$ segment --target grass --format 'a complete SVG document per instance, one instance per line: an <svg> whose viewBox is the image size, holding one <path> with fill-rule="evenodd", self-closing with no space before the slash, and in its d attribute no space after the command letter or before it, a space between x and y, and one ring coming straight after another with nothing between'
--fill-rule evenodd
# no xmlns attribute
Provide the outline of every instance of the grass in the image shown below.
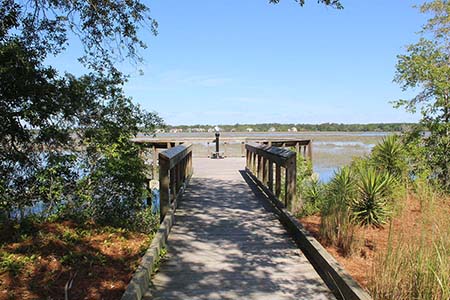
<svg viewBox="0 0 450 300"><path fill-rule="evenodd" d="M396 230L390 225L388 247L376 257L369 283L369 288L374 299L421 299L439 300L450 299L450 199L446 196L431 194L428 189L425 195L420 191L415 196L420 202L420 216L416 228L402 228Z"/></svg>
<svg viewBox="0 0 450 300"><path fill-rule="evenodd" d="M124 291L142 256L150 244L153 236L133 231L90 223L78 224L72 220L44 222L31 220L20 224L11 224L6 228L2 227L0 246L0 299L64 299L65 285L73 278L72 288L68 291L69 299L119 299Z"/></svg>

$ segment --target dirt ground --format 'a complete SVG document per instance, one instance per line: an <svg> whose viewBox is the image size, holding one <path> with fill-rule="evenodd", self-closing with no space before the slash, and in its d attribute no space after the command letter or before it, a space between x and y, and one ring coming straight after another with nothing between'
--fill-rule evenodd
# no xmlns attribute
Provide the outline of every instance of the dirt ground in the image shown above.
<svg viewBox="0 0 450 300"><path fill-rule="evenodd" d="M33 224L14 237L14 228L2 233L2 239L0 247L0 299L64 299L67 289L68 299L120 299L132 275L151 240L150 235L108 227L100 227L93 224L77 224L71 220L62 222L49 222Z"/></svg>

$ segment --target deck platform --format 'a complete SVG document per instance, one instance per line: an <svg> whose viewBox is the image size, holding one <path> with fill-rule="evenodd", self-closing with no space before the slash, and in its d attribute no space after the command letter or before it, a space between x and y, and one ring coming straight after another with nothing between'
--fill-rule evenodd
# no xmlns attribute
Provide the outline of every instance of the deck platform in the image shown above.
<svg viewBox="0 0 450 300"><path fill-rule="evenodd" d="M243 158L209 159L205 158L194 158L194 175L175 214L175 223L169 236L167 254L152 281L152 285L143 299L155 299L165 300L186 299L265 299L269 300L306 299L336 299L301 251L290 237L273 213L267 208L266 201L257 197L244 179L242 172L245 162Z"/></svg>

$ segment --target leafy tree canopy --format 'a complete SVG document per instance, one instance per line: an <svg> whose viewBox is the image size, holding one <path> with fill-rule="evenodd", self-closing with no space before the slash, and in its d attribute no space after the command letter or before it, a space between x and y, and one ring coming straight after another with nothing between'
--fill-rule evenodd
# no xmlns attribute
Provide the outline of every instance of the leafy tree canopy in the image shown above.
<svg viewBox="0 0 450 300"><path fill-rule="evenodd" d="M101 73L111 72L115 75L117 71L114 65L117 61L127 58L136 61L141 60L139 49L147 47L138 34L140 28L149 28L155 35L157 31L157 22L149 16L149 8L140 1L136 0L108 0L96 1L60 0L24 1L2 0L0 8L0 42L15 40L34 50L34 55L42 59L49 54L57 55L68 46L69 33L72 33L80 39L84 48L84 54L79 60L87 67Z"/></svg>
<svg viewBox="0 0 450 300"><path fill-rule="evenodd" d="M405 54L399 55L394 81L400 84L403 90L411 89L419 91L417 95L411 99L404 99L394 102L397 107L404 106L410 113L419 110L422 115L421 125L430 133L423 138L425 149L424 154L433 174L446 189L450 190L450 145L450 21L450 2L445 0L428 1L419 7L420 11L431 16L420 32L420 38L418 42L408 46Z"/></svg>

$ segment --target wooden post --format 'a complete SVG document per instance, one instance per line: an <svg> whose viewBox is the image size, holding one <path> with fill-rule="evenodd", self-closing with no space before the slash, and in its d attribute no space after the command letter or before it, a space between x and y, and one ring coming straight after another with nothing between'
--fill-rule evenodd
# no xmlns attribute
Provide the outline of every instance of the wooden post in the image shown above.
<svg viewBox="0 0 450 300"><path fill-rule="evenodd" d="M227 145L226 147L227 143L227 142L224 141L224 157L227 157Z"/></svg>
<svg viewBox="0 0 450 300"><path fill-rule="evenodd" d="M294 155L294 156L290 158L286 167L286 176L285 181L286 193L285 195L286 207L288 210L292 210L294 203L295 205L296 195L296 155Z"/></svg>
<svg viewBox="0 0 450 300"><path fill-rule="evenodd" d="M263 159L261 155L257 155L257 178L261 181L262 177L263 161L262 161Z"/></svg>
<svg viewBox="0 0 450 300"><path fill-rule="evenodd" d="M245 143L243 142L241 142L241 157L244 157L245 149Z"/></svg>
<svg viewBox="0 0 450 300"><path fill-rule="evenodd" d="M170 199L170 205L173 201L177 196L177 185L176 178L177 178L175 174L175 168L174 168L170 170L170 188L171 192Z"/></svg>
<svg viewBox="0 0 450 300"><path fill-rule="evenodd" d="M297 154L298 155L300 155L301 151L300 153L300 146L299 142L296 142L295 146Z"/></svg>
<svg viewBox="0 0 450 300"><path fill-rule="evenodd" d="M152 172L152 179L156 179L157 175L158 161L158 156L155 143L154 145L153 143L152 152L153 150L153 155Z"/></svg>
<svg viewBox="0 0 450 300"><path fill-rule="evenodd" d="M169 142L167 142L167 149L170 149L171 147L171 143Z"/></svg>
<svg viewBox="0 0 450 300"><path fill-rule="evenodd" d="M275 194L278 199L281 193L281 169L280 165L276 164L275 181Z"/></svg>
<svg viewBox="0 0 450 300"><path fill-rule="evenodd" d="M308 157L310 160L311 162L313 158L312 151L312 140L310 140L308 144Z"/></svg>
<svg viewBox="0 0 450 300"><path fill-rule="evenodd" d="M182 166L182 162L181 162L175 167L176 173L176 195L179 192L182 184L182 176L181 172Z"/></svg>
<svg viewBox="0 0 450 300"><path fill-rule="evenodd" d="M263 156L262 163L262 181L263 185L267 185L268 181L268 160L264 157Z"/></svg>
<svg viewBox="0 0 450 300"><path fill-rule="evenodd" d="M160 221L162 222L170 206L170 189L169 166L169 161L160 156L159 157L159 173L160 195Z"/></svg>
<svg viewBox="0 0 450 300"><path fill-rule="evenodd" d="M268 186L269 190L273 192L273 179L274 181L273 174L273 163L272 161L268 161Z"/></svg>
<svg viewBox="0 0 450 300"><path fill-rule="evenodd" d="M248 150L246 150L246 165L247 169L251 170L251 152Z"/></svg>
<svg viewBox="0 0 450 300"><path fill-rule="evenodd" d="M207 156L209 159L210 155L210 142L207 142Z"/></svg>

